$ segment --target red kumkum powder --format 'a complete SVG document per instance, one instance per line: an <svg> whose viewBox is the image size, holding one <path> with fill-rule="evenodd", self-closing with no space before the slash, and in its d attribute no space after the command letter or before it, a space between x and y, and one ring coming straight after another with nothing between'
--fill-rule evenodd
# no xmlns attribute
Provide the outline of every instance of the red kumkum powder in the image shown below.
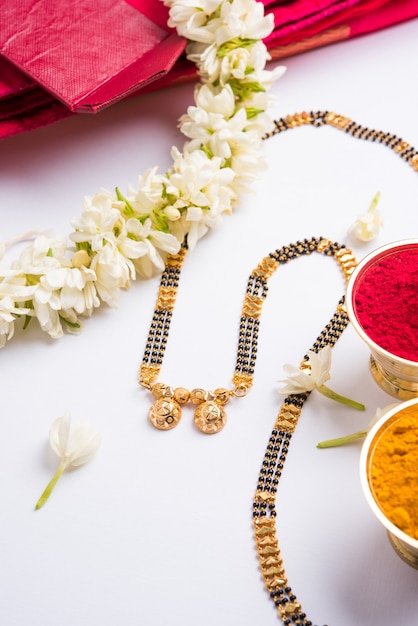
<svg viewBox="0 0 418 626"><path fill-rule="evenodd" d="M389 253L382 253L382 257L375 260L369 265L359 277L358 282L353 290L353 307L358 321L363 330L373 342L393 355L412 361L418 362L418 245L415 249L410 247L404 249L400 248Z"/></svg>

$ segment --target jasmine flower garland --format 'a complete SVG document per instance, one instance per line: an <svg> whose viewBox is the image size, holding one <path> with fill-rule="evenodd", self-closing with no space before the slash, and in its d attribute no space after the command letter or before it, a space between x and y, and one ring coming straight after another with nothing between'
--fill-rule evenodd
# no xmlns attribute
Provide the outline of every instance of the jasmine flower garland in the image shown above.
<svg viewBox="0 0 418 626"><path fill-rule="evenodd" d="M0 348L13 337L16 319L23 318L25 328L34 317L47 334L55 339L63 335L63 328L76 333L81 329L80 318L90 316L103 302L112 307L117 304L121 289L127 289L138 276L147 278L164 269L164 255L176 253L187 233L189 249L236 206L242 193L247 191L259 172L266 167L262 153L262 136L272 128L272 121L266 112L271 102L266 92L273 82L282 75L284 68L267 71L265 66L270 57L262 41L273 29L273 17L264 15L264 5L253 0L163 0L169 8L169 25L188 40L187 55L196 65L201 80L195 90L195 102L180 119L179 127L187 139L182 151L172 147L173 164L165 174L160 174L156 166L139 177L137 188L130 186L125 194L117 188L114 193L104 190L85 198L82 214L71 221L70 245L64 238L38 235L8 269L0 269ZM5 243L0 249L0 259L9 246Z"/></svg>

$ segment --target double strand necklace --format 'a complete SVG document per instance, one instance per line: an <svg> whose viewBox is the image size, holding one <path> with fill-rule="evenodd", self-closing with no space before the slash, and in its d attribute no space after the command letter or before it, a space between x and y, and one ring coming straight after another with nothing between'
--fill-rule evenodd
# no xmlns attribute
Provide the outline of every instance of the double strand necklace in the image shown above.
<svg viewBox="0 0 418 626"><path fill-rule="evenodd" d="M161 278L156 304L139 373L139 384L150 390L155 399L149 411L149 418L153 426L161 430L173 429L180 421L182 414L182 406L188 403L195 405L194 422L197 428L205 434L213 434L219 432L225 426L227 418L224 406L232 398L244 397L252 385L257 354L260 319L263 305L268 293L268 280L278 267L298 257L316 252L335 257L342 268L346 280L355 268L356 262L350 250L343 245L334 243L327 239L315 237L284 246L265 257L249 276L241 313L235 368L233 375L231 388L221 387L211 390L196 388L189 390L184 387L175 388L158 380L167 344L168 336L179 285L180 271L186 255L187 247L186 242L178 254L168 256L165 268Z"/></svg>

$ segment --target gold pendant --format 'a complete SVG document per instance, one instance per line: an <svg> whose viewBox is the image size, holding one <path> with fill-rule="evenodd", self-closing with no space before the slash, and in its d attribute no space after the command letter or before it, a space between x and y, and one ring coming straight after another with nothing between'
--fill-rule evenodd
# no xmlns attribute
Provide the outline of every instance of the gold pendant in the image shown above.
<svg viewBox="0 0 418 626"><path fill-rule="evenodd" d="M162 398L157 399L151 407L149 413L149 419L154 427L160 430L169 430L177 426L182 416L182 412L179 404L175 401L169 398L160 397Z"/></svg>
<svg viewBox="0 0 418 626"><path fill-rule="evenodd" d="M210 400L201 403L197 408L194 415L194 420L195 424L200 431L206 434L214 434L222 430L226 423L227 419L226 413L222 407L214 401Z"/></svg>

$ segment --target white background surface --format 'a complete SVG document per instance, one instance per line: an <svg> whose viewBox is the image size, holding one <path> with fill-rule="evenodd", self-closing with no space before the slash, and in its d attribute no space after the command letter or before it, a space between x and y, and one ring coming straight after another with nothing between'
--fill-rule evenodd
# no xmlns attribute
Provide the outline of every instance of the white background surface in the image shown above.
<svg viewBox="0 0 418 626"><path fill-rule="evenodd" d="M1 352L0 523L0 623L4 626L196 626L269 626L280 622L262 583L252 535L251 504L261 462L281 399L277 392L284 362L298 363L330 317L345 286L335 261L317 255L283 266L270 281L270 290L263 314L254 387L246 398L227 405L228 425L218 436L206 437L195 430L189 410L176 430L164 433L153 430L146 419L151 396L135 382L158 289L158 279L138 283L122 295L118 310L103 308L86 322L82 334L51 341L33 325L25 333L20 332ZM359 141L333 129L305 127L275 137L264 145L270 167L232 217L204 239L186 261L161 379L172 385L214 387L230 385L234 366L239 317L248 274L268 252L298 239L321 235L350 244L358 259L375 247L393 240L417 236L418 174L386 147ZM288 579L312 623L339 626L413 626L418 610L418 573L395 556L384 531L365 504L358 476L359 445L333 450L316 450L316 442L366 427L376 409L394 401L374 384L368 369L368 351L350 326L333 351L331 388L365 402L368 410L362 415L312 393L292 442L278 496L278 533ZM170 164L170 146L183 144L175 124L192 100L192 84L142 96L117 105L95 117L74 117L44 129L5 140L0 145L1 207L1 240L36 227L69 234L71 218L81 213L83 196L116 185L122 190L148 168L158 164L163 172ZM366 126L392 132L418 147L417 20L372 35L288 59L288 71L271 91L277 96L274 117L304 110L331 109ZM63 476L45 508L34 513L34 504L58 465L46 442L51 421L69 409L74 421L89 418L104 437L99 455L86 467ZM385 227L377 240L363 247L347 237L348 228L379 190Z"/></svg>

